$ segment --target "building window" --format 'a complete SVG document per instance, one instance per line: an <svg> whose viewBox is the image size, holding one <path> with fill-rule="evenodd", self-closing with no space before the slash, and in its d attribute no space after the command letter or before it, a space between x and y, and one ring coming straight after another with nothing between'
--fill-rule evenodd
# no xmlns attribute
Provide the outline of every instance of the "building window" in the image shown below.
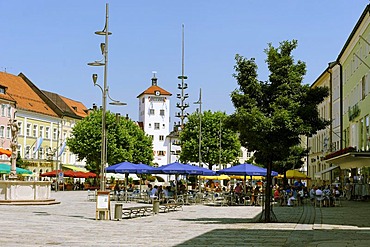
<svg viewBox="0 0 370 247"><path fill-rule="evenodd" d="M44 137L44 126L40 126L39 129L39 136Z"/></svg>
<svg viewBox="0 0 370 247"><path fill-rule="evenodd" d="M165 124L163 124L162 126L163 130L165 128Z"/></svg>
<svg viewBox="0 0 370 247"><path fill-rule="evenodd" d="M50 139L50 127L46 127L45 130L45 137L46 139Z"/></svg>
<svg viewBox="0 0 370 247"><path fill-rule="evenodd" d="M18 126L18 133L19 135L23 135L23 131L22 126L23 128L22 122L17 122Z"/></svg>
<svg viewBox="0 0 370 247"><path fill-rule="evenodd" d="M6 129L6 138L10 139L11 137L11 129L9 125Z"/></svg>
<svg viewBox="0 0 370 247"><path fill-rule="evenodd" d="M4 134L5 128L4 126L0 126L0 137L3 138L4 138Z"/></svg>
<svg viewBox="0 0 370 247"><path fill-rule="evenodd" d="M0 94L5 94L5 88L4 87L0 87Z"/></svg>
<svg viewBox="0 0 370 247"><path fill-rule="evenodd" d="M142 101L143 104L145 102L145 98L143 96Z"/></svg>
<svg viewBox="0 0 370 247"><path fill-rule="evenodd" d="M159 130L160 128L160 123L154 123L154 128L155 130Z"/></svg>
<svg viewBox="0 0 370 247"><path fill-rule="evenodd" d="M53 131L53 140L57 140L57 128L54 128Z"/></svg>
<svg viewBox="0 0 370 247"><path fill-rule="evenodd" d="M37 132L38 126L37 125L33 125L33 137L37 137Z"/></svg>
<svg viewBox="0 0 370 247"><path fill-rule="evenodd" d="M157 151L157 155L160 156L165 156L165 151Z"/></svg>
<svg viewBox="0 0 370 247"><path fill-rule="evenodd" d="M150 122L149 124L149 128L153 127L152 126Z"/></svg>
<svg viewBox="0 0 370 247"><path fill-rule="evenodd" d="M41 147L40 147L38 152L39 154L38 155L40 159L44 159L44 149Z"/></svg>
<svg viewBox="0 0 370 247"><path fill-rule="evenodd" d="M25 158L28 159L29 159L30 155L30 146L26 146L25 151Z"/></svg>
<svg viewBox="0 0 370 247"><path fill-rule="evenodd" d="M162 135L159 136L159 141L164 141L164 136Z"/></svg>
<svg viewBox="0 0 370 247"><path fill-rule="evenodd" d="M28 123L27 125L26 132L26 136L30 136L31 126L32 125Z"/></svg>
<svg viewBox="0 0 370 247"><path fill-rule="evenodd" d="M10 117L11 117L11 107L12 106L8 105L7 112L7 116Z"/></svg>
<svg viewBox="0 0 370 247"><path fill-rule="evenodd" d="M149 113L150 115L154 115L155 113L154 109L149 109Z"/></svg>
<svg viewBox="0 0 370 247"><path fill-rule="evenodd" d="M38 158L37 157L37 154L36 147L34 147L33 146L32 151L31 157L34 159Z"/></svg>
<svg viewBox="0 0 370 247"><path fill-rule="evenodd" d="M1 111L1 116L3 116L4 118L5 114L5 111L6 105L2 104L1 107L2 108Z"/></svg>
<svg viewBox="0 0 370 247"><path fill-rule="evenodd" d="M154 135L149 135L149 137L153 140L154 139Z"/></svg>
<svg viewBox="0 0 370 247"><path fill-rule="evenodd" d="M163 116L165 115L165 110L161 109L163 110L160 110L160 115Z"/></svg>

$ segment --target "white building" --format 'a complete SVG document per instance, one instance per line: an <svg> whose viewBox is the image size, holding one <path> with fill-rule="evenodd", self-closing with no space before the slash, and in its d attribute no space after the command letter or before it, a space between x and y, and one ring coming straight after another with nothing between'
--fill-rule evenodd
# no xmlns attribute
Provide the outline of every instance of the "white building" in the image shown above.
<svg viewBox="0 0 370 247"><path fill-rule="evenodd" d="M171 138L166 138L170 133L170 101L171 93L161 88L157 84L157 79L154 74L152 81L152 85L136 97L139 99L139 126L141 126L146 134L152 137L154 158L153 162L155 166L160 166L165 165L171 162Z"/></svg>

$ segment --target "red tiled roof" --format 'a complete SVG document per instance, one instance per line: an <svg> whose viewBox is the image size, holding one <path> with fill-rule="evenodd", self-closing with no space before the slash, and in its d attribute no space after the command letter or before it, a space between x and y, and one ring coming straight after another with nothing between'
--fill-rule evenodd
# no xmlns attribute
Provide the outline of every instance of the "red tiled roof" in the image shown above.
<svg viewBox="0 0 370 247"><path fill-rule="evenodd" d="M151 86L143 92L136 97L138 98L144 94L155 95L155 91L160 91L161 95L166 95L170 96L173 95L169 92L163 89L158 86L154 85Z"/></svg>
<svg viewBox="0 0 370 247"><path fill-rule="evenodd" d="M16 76L5 72L0 72L0 85L7 87L7 94L16 101L18 110L19 109L25 110L29 111L57 117L57 115L37 94L20 76Z"/></svg>
<svg viewBox="0 0 370 247"><path fill-rule="evenodd" d="M16 102L15 101L10 95L9 96L7 90L7 86L3 85L0 81L0 87L5 88L5 94L0 93L0 99L7 100L12 102Z"/></svg>
<svg viewBox="0 0 370 247"><path fill-rule="evenodd" d="M67 97L60 96L60 97L69 107L75 114L79 116L84 118L85 117L88 115L88 110L81 102L75 101L71 99L65 98Z"/></svg>

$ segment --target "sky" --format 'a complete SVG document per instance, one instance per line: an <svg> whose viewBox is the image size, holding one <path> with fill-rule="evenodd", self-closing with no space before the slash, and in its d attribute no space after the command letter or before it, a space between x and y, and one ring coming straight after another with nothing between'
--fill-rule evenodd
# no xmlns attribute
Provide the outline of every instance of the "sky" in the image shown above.
<svg viewBox="0 0 370 247"><path fill-rule="evenodd" d="M175 95L181 91L176 87L181 81L177 78L182 72L182 25L184 25L184 65L189 97L186 102L190 104L187 113L193 113L199 105L192 104L198 100L200 87L202 91L202 110L221 111L231 114L235 110L231 102L230 93L238 87L234 77L235 55L239 54L247 58L255 58L258 68L259 80L267 81L269 75L264 51L270 42L274 47L279 47L279 42L294 39L298 41L298 47L293 52L294 59L306 62L307 70L303 83L311 85L327 67L328 63L336 59L365 8L369 0L235 0L231 1L219 0L188 1L160 0L156 1L148 0L125 1L121 0L102 1L98 0L65 0L61 1L39 0L26 1L18 0L0 0L0 25L2 32L0 40L0 70L16 75L23 73L40 89L56 93L68 98L82 102L87 108L91 108L93 104L102 105L102 91L92 83L92 74L98 74L98 83L103 87L104 67L88 67L87 63L102 59L100 43L104 42L104 36L94 35L95 31L103 30L105 22L106 3L109 4L109 30L113 34L109 36L108 49L107 80L110 98L127 103L127 106L108 106L108 110L124 115L128 114L131 119L138 121L138 96L151 85L152 72L157 71L158 86L172 93L171 102L171 123L180 121L174 114L179 111L175 106L179 101Z"/></svg>

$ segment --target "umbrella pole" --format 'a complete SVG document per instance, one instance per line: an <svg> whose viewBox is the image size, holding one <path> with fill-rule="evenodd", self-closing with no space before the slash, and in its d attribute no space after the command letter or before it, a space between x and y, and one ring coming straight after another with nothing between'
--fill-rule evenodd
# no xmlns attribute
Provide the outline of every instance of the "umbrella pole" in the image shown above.
<svg viewBox="0 0 370 247"><path fill-rule="evenodd" d="M244 175L244 181L243 179L244 187L244 194L246 194L246 175Z"/></svg>
<svg viewBox="0 0 370 247"><path fill-rule="evenodd" d="M177 200L177 196L178 182L178 174L175 174L175 185L176 183L175 190L175 200Z"/></svg>
<svg viewBox="0 0 370 247"><path fill-rule="evenodd" d="M126 173L125 174L125 201L127 204L127 185L128 175L130 174Z"/></svg>

